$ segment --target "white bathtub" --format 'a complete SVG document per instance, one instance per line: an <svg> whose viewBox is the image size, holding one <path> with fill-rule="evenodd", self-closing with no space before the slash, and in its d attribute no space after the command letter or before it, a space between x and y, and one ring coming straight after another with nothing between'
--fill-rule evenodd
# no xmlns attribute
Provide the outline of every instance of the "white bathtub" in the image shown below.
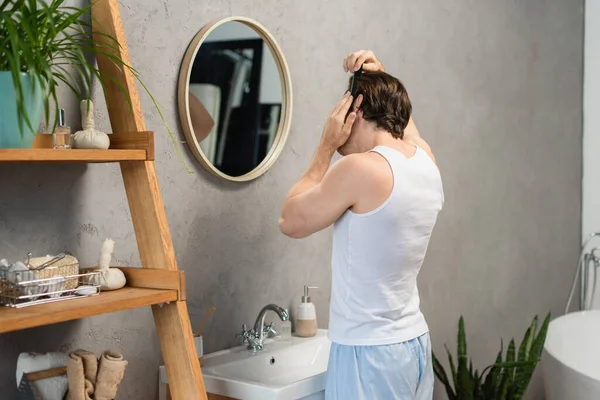
<svg viewBox="0 0 600 400"><path fill-rule="evenodd" d="M544 377L546 400L595 400L600 399L600 310L571 313L556 319L550 323L547 339L545 344L542 365Z"/></svg>

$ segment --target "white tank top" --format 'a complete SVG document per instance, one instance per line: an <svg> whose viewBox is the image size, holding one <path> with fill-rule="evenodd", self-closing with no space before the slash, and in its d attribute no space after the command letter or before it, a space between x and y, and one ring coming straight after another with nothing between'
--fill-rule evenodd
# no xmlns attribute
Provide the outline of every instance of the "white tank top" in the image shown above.
<svg viewBox="0 0 600 400"><path fill-rule="evenodd" d="M438 169L427 153L418 147L413 157L407 159L400 151L384 146L378 146L372 150L385 158L390 165L394 183L392 192L383 204L371 212L360 214L347 210L334 225L332 261L332 290L330 308L329 337L332 342L344 345L386 345L410 340L428 332L428 326L420 310L417 286L417 276L422 265L433 228L444 201L441 177Z"/></svg>

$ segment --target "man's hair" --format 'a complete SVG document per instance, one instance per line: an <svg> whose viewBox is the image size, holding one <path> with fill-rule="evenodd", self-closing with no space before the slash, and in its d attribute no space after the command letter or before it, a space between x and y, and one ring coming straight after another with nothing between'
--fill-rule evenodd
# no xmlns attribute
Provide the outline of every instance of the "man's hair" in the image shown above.
<svg viewBox="0 0 600 400"><path fill-rule="evenodd" d="M404 135L404 130L408 124L412 110L412 106L407 92L403 84L396 78L384 72L371 72L365 71L356 77L354 83L354 96L363 95L362 103L359 109L363 112L362 118L373 123L379 128L390 132L394 138L398 138L402 139Z"/></svg>

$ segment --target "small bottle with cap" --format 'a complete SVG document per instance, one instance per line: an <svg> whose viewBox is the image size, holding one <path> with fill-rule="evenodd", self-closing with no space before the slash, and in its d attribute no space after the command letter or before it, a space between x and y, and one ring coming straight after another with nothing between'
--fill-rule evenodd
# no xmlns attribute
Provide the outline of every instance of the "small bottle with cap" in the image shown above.
<svg viewBox="0 0 600 400"><path fill-rule="evenodd" d="M302 337L314 337L317 333L317 322L315 306L311 301L309 294L309 289L317 289L317 286L310 286L304 285L304 294L302 297L302 301L298 307L296 327L295 335Z"/></svg>
<svg viewBox="0 0 600 400"><path fill-rule="evenodd" d="M66 125L65 120L65 110L61 108L59 111L59 119L58 124L53 133L53 145L54 149L71 149L71 131L70 127Z"/></svg>

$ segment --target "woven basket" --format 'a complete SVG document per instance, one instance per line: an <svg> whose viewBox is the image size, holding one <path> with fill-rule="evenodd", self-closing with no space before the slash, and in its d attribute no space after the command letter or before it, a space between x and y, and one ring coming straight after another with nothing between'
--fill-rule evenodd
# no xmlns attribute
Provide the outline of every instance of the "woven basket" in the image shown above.
<svg viewBox="0 0 600 400"><path fill-rule="evenodd" d="M59 276L67 278L66 280L65 289L70 290L77 288L79 281L77 276L79 273L79 261L74 256L68 255L62 259L47 267L39 271L34 271L35 279L47 279ZM42 264L52 258L44 257L30 259L30 266L34 268Z"/></svg>

